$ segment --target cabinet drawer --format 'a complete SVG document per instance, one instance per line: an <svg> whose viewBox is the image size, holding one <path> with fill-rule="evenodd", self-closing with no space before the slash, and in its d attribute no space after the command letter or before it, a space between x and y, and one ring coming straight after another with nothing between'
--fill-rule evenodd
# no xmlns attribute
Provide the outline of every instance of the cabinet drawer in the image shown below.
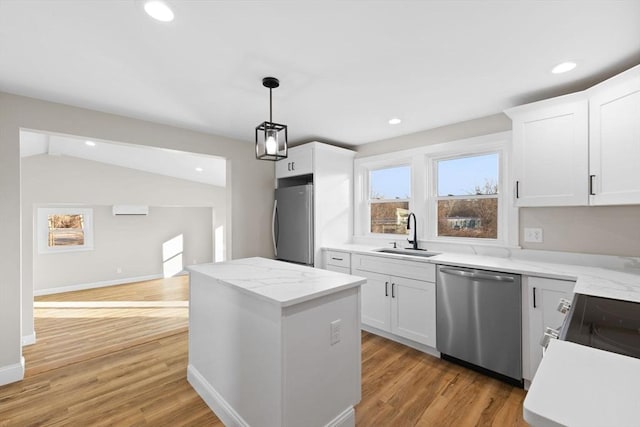
<svg viewBox="0 0 640 427"><path fill-rule="evenodd" d="M416 261L398 260L380 256L374 256L354 254L352 264L354 269L408 278L423 281L435 282L435 265L430 263Z"/></svg>
<svg viewBox="0 0 640 427"><path fill-rule="evenodd" d="M351 254L347 252L333 251L326 251L326 265L341 267L350 268L351 264Z"/></svg>
<svg viewBox="0 0 640 427"><path fill-rule="evenodd" d="M346 267L336 266L332 265L328 265L324 268L327 269L325 270L337 272L345 274L351 274L350 268Z"/></svg>

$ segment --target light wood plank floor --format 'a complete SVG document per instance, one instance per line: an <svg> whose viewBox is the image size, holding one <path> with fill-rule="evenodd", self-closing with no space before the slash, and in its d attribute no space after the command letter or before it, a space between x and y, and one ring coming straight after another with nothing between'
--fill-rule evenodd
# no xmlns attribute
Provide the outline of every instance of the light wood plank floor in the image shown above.
<svg viewBox="0 0 640 427"><path fill-rule="evenodd" d="M24 381L0 387L0 426L223 426L186 381L188 310L188 279L184 276L169 279L40 297L35 300L37 344L23 348L27 369ZM362 352L363 364L362 401L356 408L357 426L524 426L521 407L525 392L484 376L363 331Z"/></svg>

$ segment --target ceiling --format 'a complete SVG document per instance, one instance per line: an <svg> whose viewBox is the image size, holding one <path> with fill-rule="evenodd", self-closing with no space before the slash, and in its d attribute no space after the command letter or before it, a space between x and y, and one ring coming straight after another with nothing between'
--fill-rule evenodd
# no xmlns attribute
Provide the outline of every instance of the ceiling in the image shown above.
<svg viewBox="0 0 640 427"><path fill-rule="evenodd" d="M226 180L226 161L222 158L166 149L96 140L89 140L60 135L51 135L35 132L21 130L20 135L20 149L21 157L26 157L43 154L58 156L67 156L104 163L200 183L224 187Z"/></svg>
<svg viewBox="0 0 640 427"><path fill-rule="evenodd" d="M102 1L98 0L0 0L0 90L250 141L254 139L254 127L268 118L268 90L261 86L263 76L279 77L282 86L273 92L273 121L289 125L289 138L293 143L311 140L357 145L494 114L516 105L585 88L640 62L640 0L404 1L212 1L166 0L177 16L172 23L157 22L145 14L141 0ZM568 59L579 64L573 72L557 75L549 73L553 66ZM389 118L401 117L402 124L388 125Z"/></svg>

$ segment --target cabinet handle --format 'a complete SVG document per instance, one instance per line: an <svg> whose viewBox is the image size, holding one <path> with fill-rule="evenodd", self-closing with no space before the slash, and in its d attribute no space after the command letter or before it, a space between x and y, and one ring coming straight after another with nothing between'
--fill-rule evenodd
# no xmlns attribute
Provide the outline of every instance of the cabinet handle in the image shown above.
<svg viewBox="0 0 640 427"><path fill-rule="evenodd" d="M339 261L343 261L343 258L332 257L331 259L334 260Z"/></svg>
<svg viewBox="0 0 640 427"><path fill-rule="evenodd" d="M517 200L519 197L519 182L517 179L516 183L515 194Z"/></svg>
<svg viewBox="0 0 640 427"><path fill-rule="evenodd" d="M533 292L533 308L537 308L536 301L536 287L533 287L532 294Z"/></svg>
<svg viewBox="0 0 640 427"><path fill-rule="evenodd" d="M392 298L395 298L395 283L392 283L391 287L392 291Z"/></svg>
<svg viewBox="0 0 640 427"><path fill-rule="evenodd" d="M295 162L291 162L291 170L294 171L295 169Z"/></svg>
<svg viewBox="0 0 640 427"><path fill-rule="evenodd" d="M385 297L388 297L388 282L385 282Z"/></svg>
<svg viewBox="0 0 640 427"><path fill-rule="evenodd" d="M293 170L291 168L291 162L288 162L287 165L288 165L287 168L288 166L288 171L289 171Z"/></svg>
<svg viewBox="0 0 640 427"><path fill-rule="evenodd" d="M595 175L590 175L589 178L589 195L595 195L594 188L594 181Z"/></svg>

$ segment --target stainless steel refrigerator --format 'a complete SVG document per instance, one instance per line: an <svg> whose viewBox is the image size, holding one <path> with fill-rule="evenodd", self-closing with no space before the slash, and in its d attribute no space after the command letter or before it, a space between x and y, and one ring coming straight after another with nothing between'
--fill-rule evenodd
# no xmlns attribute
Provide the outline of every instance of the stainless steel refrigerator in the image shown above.
<svg viewBox="0 0 640 427"><path fill-rule="evenodd" d="M274 248L276 259L313 266L314 262L313 208L313 184L307 184L276 189L272 223L272 232Z"/></svg>

